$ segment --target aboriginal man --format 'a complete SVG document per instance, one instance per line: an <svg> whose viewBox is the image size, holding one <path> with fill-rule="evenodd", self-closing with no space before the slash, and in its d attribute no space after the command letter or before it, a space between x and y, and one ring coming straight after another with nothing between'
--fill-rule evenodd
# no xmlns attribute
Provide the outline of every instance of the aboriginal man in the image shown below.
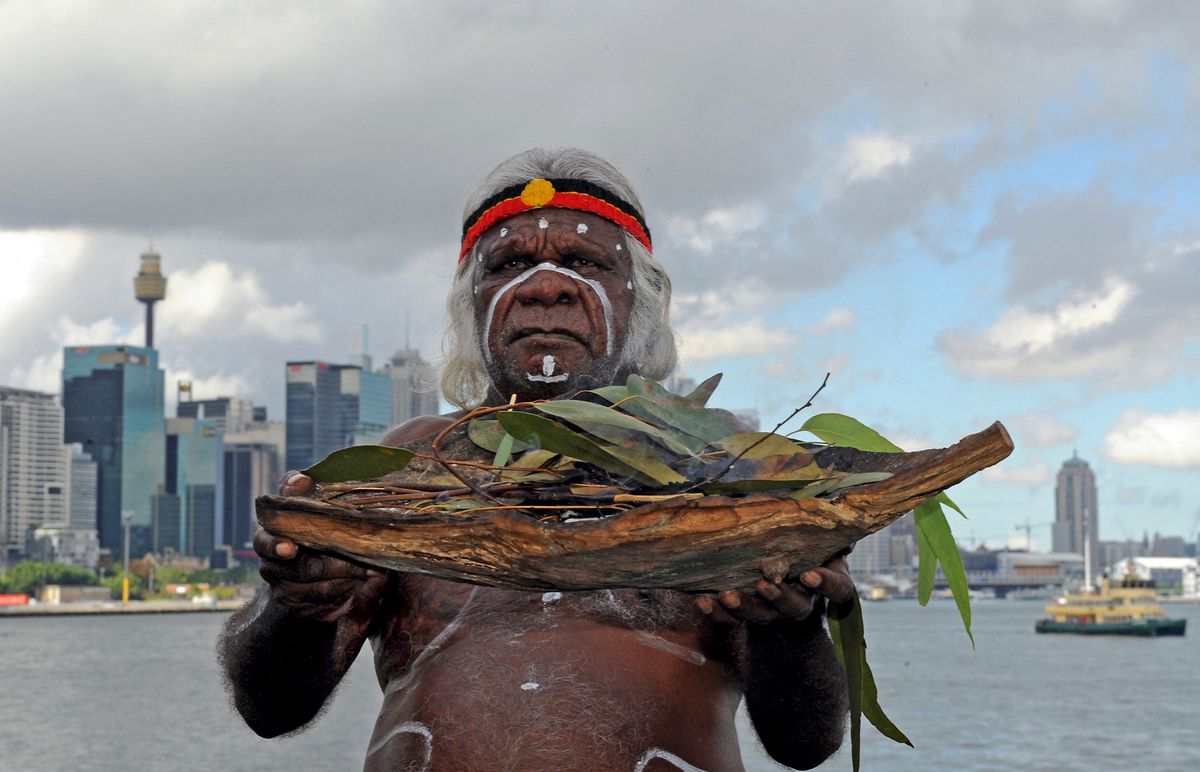
<svg viewBox="0 0 1200 772"><path fill-rule="evenodd" d="M315 718L368 638L384 697L364 766L370 770L742 770L733 716L743 696L758 737L769 754L783 764L806 770L824 761L841 744L847 709L846 683L821 620L825 602L848 602L853 591L843 558L807 572L795 583L764 578L753 586L697 596L672 591L522 592L456 583L423 575L379 571L317 553L260 530L254 540L267 588L230 619L219 646L235 705L253 731L268 738L297 730ZM670 280L655 258L640 202L624 177L608 163L584 151L534 149L505 161L490 174L466 205L460 257L450 294L443 391L459 408L557 396L624 380L631 372L662 380L675 368L675 343L668 321ZM401 445L428 437L447 425L453 417L419 417L389 431L382 444ZM290 472L282 486L283 495L303 495L313 490L310 478Z"/></svg>

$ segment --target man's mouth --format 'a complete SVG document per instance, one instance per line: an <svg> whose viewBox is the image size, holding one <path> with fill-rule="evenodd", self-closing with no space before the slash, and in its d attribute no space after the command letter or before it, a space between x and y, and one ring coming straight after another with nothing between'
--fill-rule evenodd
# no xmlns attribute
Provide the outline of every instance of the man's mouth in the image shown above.
<svg viewBox="0 0 1200 772"><path fill-rule="evenodd" d="M509 337L507 343L510 345L518 341L527 339L534 343L548 344L568 342L585 346L589 343L583 336L573 331L562 328L547 329L537 328L522 328Z"/></svg>

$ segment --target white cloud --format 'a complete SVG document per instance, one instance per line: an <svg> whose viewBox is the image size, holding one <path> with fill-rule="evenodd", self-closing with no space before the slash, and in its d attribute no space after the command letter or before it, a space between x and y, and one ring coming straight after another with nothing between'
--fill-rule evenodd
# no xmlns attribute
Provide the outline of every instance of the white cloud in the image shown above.
<svg viewBox="0 0 1200 772"><path fill-rule="evenodd" d="M832 310L818 323L809 328L811 332L818 333L827 333L835 330L853 328L857 321L857 316L851 308L841 307Z"/></svg>
<svg viewBox="0 0 1200 772"><path fill-rule="evenodd" d="M669 219L667 225L667 234L672 243L690 248L705 253L711 253L713 249L759 228L766 219L765 209L760 204L744 204L736 207L711 209L699 218L692 218L677 216Z"/></svg>
<svg viewBox="0 0 1200 772"><path fill-rule="evenodd" d="M798 344L797 337L788 330L770 326L758 319L749 319L736 324L711 327L690 327L680 329L680 358L687 367L727 356L757 356L789 350Z"/></svg>
<svg viewBox="0 0 1200 772"><path fill-rule="evenodd" d="M911 161L914 145L912 141L882 132L872 132L858 135L848 140L839 165L839 169L847 184L879 177L894 167L903 167Z"/></svg>
<svg viewBox="0 0 1200 772"><path fill-rule="evenodd" d="M140 328L126 329L113 318L104 318L88 324L81 324L62 316L53 327L50 336L55 345L54 349L36 356L26 365L18 365L9 372L9 380L20 387L54 394L60 391L63 361L62 347L113 344L140 345L144 342Z"/></svg>
<svg viewBox="0 0 1200 772"><path fill-rule="evenodd" d="M1151 413L1138 409L1125 411L1105 436L1104 454L1117 463L1133 465L1141 464L1167 468L1183 468L1200 466L1200 410L1181 410L1170 414Z"/></svg>
<svg viewBox="0 0 1200 772"><path fill-rule="evenodd" d="M23 303L34 298L43 287L61 281L63 276L70 276L72 268L84 249L85 237L81 232L66 230L25 230L21 231L0 231L0 266L4 274L0 282L0 322L17 312Z"/></svg>
<svg viewBox="0 0 1200 772"><path fill-rule="evenodd" d="M1049 447L1075 441L1079 435L1079 430L1074 426L1051 414L1037 411L1032 411L1014 417L1011 421L1013 428L1018 435L1017 445L1028 445L1039 448Z"/></svg>
<svg viewBox="0 0 1200 772"><path fill-rule="evenodd" d="M179 268L169 276L167 296L156 313L156 319L161 319L163 333L182 339L213 336L219 334L234 336L253 335L263 336L282 341L316 341L321 335L309 305L302 303L274 305L261 285L256 274L248 270L236 271L228 262L210 260L194 271Z"/></svg>
<svg viewBox="0 0 1200 772"><path fill-rule="evenodd" d="M984 470L981 475L984 480L991 483L1028 487L1037 487L1048 484L1052 478L1052 471L1050 465L1040 457L1036 457L1024 465L1013 464L1010 460Z"/></svg>
<svg viewBox="0 0 1200 772"><path fill-rule="evenodd" d="M980 337L959 329L943 334L940 345L955 366L967 374L1019 381L1041 378L1080 377L1102 370L1113 363L1112 351L1101 347L1076 346L1080 340L1114 327L1137 293L1133 285L1123 279L1113 278L1108 281L1106 289L1099 293L1064 302L1049 310L1032 310L1019 305L1004 313Z"/></svg>

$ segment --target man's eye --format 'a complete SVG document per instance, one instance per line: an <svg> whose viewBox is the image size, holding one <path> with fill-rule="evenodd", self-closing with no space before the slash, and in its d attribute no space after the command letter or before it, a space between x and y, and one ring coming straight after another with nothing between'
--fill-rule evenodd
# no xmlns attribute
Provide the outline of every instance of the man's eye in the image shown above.
<svg viewBox="0 0 1200 772"><path fill-rule="evenodd" d="M569 265L585 268L592 267L598 265L595 261L589 259L578 255L569 255L564 262Z"/></svg>

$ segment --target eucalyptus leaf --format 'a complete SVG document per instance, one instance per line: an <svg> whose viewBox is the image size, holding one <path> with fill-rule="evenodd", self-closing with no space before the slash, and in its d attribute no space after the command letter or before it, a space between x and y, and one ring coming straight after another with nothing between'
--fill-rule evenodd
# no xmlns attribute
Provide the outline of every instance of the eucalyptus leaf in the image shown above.
<svg viewBox="0 0 1200 772"><path fill-rule="evenodd" d="M666 485L687 482L687 479L651 453L644 445L631 447L612 445L604 445L602 449L626 464L653 478L658 485Z"/></svg>
<svg viewBox="0 0 1200 772"><path fill-rule="evenodd" d="M902 452L900 448L866 425L848 416L835 413L827 413L811 416L797 431L808 431L829 444L840 445L870 452Z"/></svg>
<svg viewBox="0 0 1200 772"><path fill-rule="evenodd" d="M827 621L836 656L844 671L848 688L852 761L853 771L858 772L860 765L861 737L861 724L863 701L863 672L864 628L860 602L856 592L850 604L830 605L827 616Z"/></svg>
<svg viewBox="0 0 1200 772"><path fill-rule="evenodd" d="M556 400L534 405L537 410L569 421L585 431L610 441L624 444L623 440L609 439L614 433L605 436L604 429L610 427L647 435L678 454L691 455L687 445L667 432L653 425L618 410L593 403L574 400Z"/></svg>
<svg viewBox="0 0 1200 772"><path fill-rule="evenodd" d="M509 435L495 418L479 418L469 422L467 428L469 438L478 446L494 454L498 452L504 438ZM521 453L530 448L528 444L514 440L511 450L513 454Z"/></svg>
<svg viewBox="0 0 1200 772"><path fill-rule="evenodd" d="M745 429L731 413L699 406L667 391L658 384L636 375L630 375L626 383L630 392L641 395L645 400L637 402L637 408L648 413L666 425L679 430L706 443L711 443Z"/></svg>
<svg viewBox="0 0 1200 772"><path fill-rule="evenodd" d="M884 712L878 701L878 690L870 667L866 657L866 644L864 639L862 657L862 713L879 732L895 742L914 747L909 739Z"/></svg>
<svg viewBox="0 0 1200 772"><path fill-rule="evenodd" d="M967 634L974 647L974 641L971 629L971 615L968 582L964 566L957 546L940 505L933 501L927 501L916 508L915 513L916 527L927 539L931 548L942 568L955 600Z"/></svg>
<svg viewBox="0 0 1200 772"><path fill-rule="evenodd" d="M701 407L706 406L709 399L719 384L723 376L722 372L711 376L701 383L690 393L684 397L689 402Z"/></svg>
<svg viewBox="0 0 1200 772"><path fill-rule="evenodd" d="M329 483L375 479L403 469L407 466L415 454L410 449L376 445L361 445L342 449L335 451L301 472L319 483Z"/></svg>
<svg viewBox="0 0 1200 772"><path fill-rule="evenodd" d="M498 414L498 420L506 431L528 444L556 452L597 466L613 474L633 478L644 485L653 486L659 485L655 478L627 464L606 451L593 441L547 418L529 413L512 411Z"/></svg>
<svg viewBox="0 0 1200 772"><path fill-rule="evenodd" d="M734 456L740 456L744 459L753 459L775 455L796 454L802 452L803 448L798 443L780 435L766 432L742 432L718 439L714 444Z"/></svg>

